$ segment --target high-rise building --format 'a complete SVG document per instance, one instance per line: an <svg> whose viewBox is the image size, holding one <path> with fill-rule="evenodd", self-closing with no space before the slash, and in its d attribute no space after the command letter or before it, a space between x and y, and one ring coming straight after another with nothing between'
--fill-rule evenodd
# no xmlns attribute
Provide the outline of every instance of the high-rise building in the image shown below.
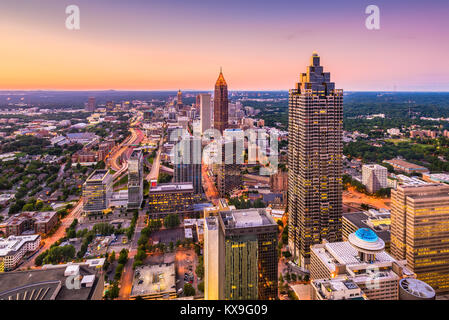
<svg viewBox="0 0 449 320"><path fill-rule="evenodd" d="M95 97L89 97L88 100L88 102L86 106L86 111L90 112L94 112L96 109L96 102Z"/></svg>
<svg viewBox="0 0 449 320"><path fill-rule="evenodd" d="M310 277L312 281L312 286L317 292L318 299L328 299L323 297L329 293L320 293L320 289L322 281L332 279L335 281L339 280L350 281L354 284L350 289L355 289L360 288L367 299L374 300L399 300L399 281L404 278L416 276L400 261L398 261L389 255L384 249L385 243L371 229L363 228L349 235L347 242L339 242L316 244L311 247L310 272Z"/></svg>
<svg viewBox="0 0 449 320"><path fill-rule="evenodd" d="M223 131L227 128L228 124L228 91L227 84L225 80L221 70L220 69L220 73L215 85L214 98L214 128L220 131L223 135Z"/></svg>
<svg viewBox="0 0 449 320"><path fill-rule="evenodd" d="M182 106L183 105L182 98L182 94L181 90L178 90L177 97L177 104L178 108Z"/></svg>
<svg viewBox="0 0 449 320"><path fill-rule="evenodd" d="M321 242L325 239L332 242L341 240L342 232L342 153L343 91L335 89L334 83L330 82L330 73L324 72L318 54L314 53L306 73L301 73L300 82L289 92L289 121L288 186L289 232L289 248L293 256L303 266L308 267L310 256L310 246Z"/></svg>
<svg viewBox="0 0 449 320"><path fill-rule="evenodd" d="M426 185L399 185L396 190L392 190L391 227L391 251L394 257L399 260L406 259L408 267L416 274L417 278L427 283L434 288L437 293L449 292L449 185L443 184L428 184Z"/></svg>
<svg viewBox="0 0 449 320"><path fill-rule="evenodd" d="M108 209L110 200L112 193L112 184L113 180L108 170L96 170L88 177L83 186L83 199L84 203L83 208L84 212L88 214L101 214L103 210Z"/></svg>
<svg viewBox="0 0 449 320"><path fill-rule="evenodd" d="M235 189L238 189L242 184L242 180L241 169L243 162L244 140L243 131L239 129L225 129L222 139L218 141L218 146L221 150L221 161L216 165L217 171L217 187L220 197L225 197L230 192Z"/></svg>
<svg viewBox="0 0 449 320"><path fill-rule="evenodd" d="M388 170L387 168L377 164L368 164L362 166L362 182L366 187L368 192L374 193L383 188L387 188L387 182Z"/></svg>
<svg viewBox="0 0 449 320"><path fill-rule="evenodd" d="M209 94L201 94L199 95L200 117L200 131L202 135L206 130L211 129L211 95Z"/></svg>
<svg viewBox="0 0 449 320"><path fill-rule="evenodd" d="M106 111L112 111L114 108L114 102L112 101L107 101L106 106Z"/></svg>
<svg viewBox="0 0 449 320"><path fill-rule="evenodd" d="M174 182L192 182L195 194L202 194L202 183L201 162L202 158L201 147L201 139L193 136L188 136L182 138L177 144L176 148L174 151Z"/></svg>
<svg viewBox="0 0 449 320"><path fill-rule="evenodd" d="M273 300L277 298L278 271L277 240L278 229L277 225L265 209L250 209L242 210L221 211L217 216L206 218L205 241L205 289L206 299L235 300L251 300L255 299L266 300Z"/></svg>
<svg viewBox="0 0 449 320"><path fill-rule="evenodd" d="M143 155L141 150L136 149L132 153L128 161L128 209L137 209L141 206L143 199Z"/></svg>

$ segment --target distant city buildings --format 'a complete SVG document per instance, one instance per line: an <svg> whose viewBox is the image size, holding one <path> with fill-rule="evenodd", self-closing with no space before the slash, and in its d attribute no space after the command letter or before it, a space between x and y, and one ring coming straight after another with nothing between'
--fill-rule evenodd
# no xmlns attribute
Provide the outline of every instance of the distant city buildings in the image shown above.
<svg viewBox="0 0 449 320"><path fill-rule="evenodd" d="M86 214L101 214L105 210L109 208L109 203L112 193L112 177L108 170L96 170L88 177L83 186L83 201L84 199L83 209Z"/></svg>
<svg viewBox="0 0 449 320"><path fill-rule="evenodd" d="M398 186L397 190L392 190L391 201L391 252L395 258L407 261L407 266L416 274L418 278L433 287L437 293L449 292L449 185L443 184L426 184L428 185Z"/></svg>
<svg viewBox="0 0 449 320"><path fill-rule="evenodd" d="M144 177L143 168L143 155L141 150L135 149L128 160L128 209L139 209L143 201L143 181Z"/></svg>
<svg viewBox="0 0 449 320"><path fill-rule="evenodd" d="M374 193L383 188L387 188L388 184L387 185L388 168L375 164L367 164L362 166L362 182L365 186L368 192Z"/></svg>
<svg viewBox="0 0 449 320"><path fill-rule="evenodd" d="M91 112L95 112L96 108L96 101L95 97L89 97L88 100L86 107L86 111Z"/></svg>
<svg viewBox="0 0 449 320"><path fill-rule="evenodd" d="M308 267L310 260L310 246L326 240L332 242L341 241L342 231L342 156L343 91L335 89L335 84L330 81L330 73L324 72L318 54L314 53L306 73L301 73L300 82L289 92L289 130L288 175L289 241L289 249L293 256L303 267Z"/></svg>
<svg viewBox="0 0 449 320"><path fill-rule="evenodd" d="M427 173L429 170L426 168L406 161L399 159L394 159L390 160L385 160L382 162L389 164L396 170L401 171L407 173Z"/></svg>
<svg viewBox="0 0 449 320"><path fill-rule="evenodd" d="M211 116L212 112L211 99L211 95L209 94L199 94L198 97L199 97L200 119L200 130L201 134L204 134L204 132L212 128L211 122L212 121Z"/></svg>
<svg viewBox="0 0 449 320"><path fill-rule="evenodd" d="M217 299L232 300L273 300L277 298L277 291L278 281L277 277L278 267L277 240L278 226L271 217L264 209L250 209L244 210L220 211L218 215L206 218L204 239L205 239L204 259L205 265L205 298L211 300Z"/></svg>

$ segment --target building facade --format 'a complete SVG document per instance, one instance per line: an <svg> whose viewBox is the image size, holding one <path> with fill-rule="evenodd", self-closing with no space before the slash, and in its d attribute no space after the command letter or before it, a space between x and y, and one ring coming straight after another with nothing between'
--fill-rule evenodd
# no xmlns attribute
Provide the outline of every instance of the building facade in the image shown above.
<svg viewBox="0 0 449 320"><path fill-rule="evenodd" d="M28 235L24 236L11 236L5 239L0 238L0 273L7 271L13 270L19 263L25 255L27 253L36 251L39 247L41 239L41 235Z"/></svg>
<svg viewBox="0 0 449 320"><path fill-rule="evenodd" d="M209 94L198 94L199 98L200 118L200 131L203 135L205 131L211 129L211 99L211 95Z"/></svg>
<svg viewBox="0 0 449 320"><path fill-rule="evenodd" d="M174 182L189 182L193 184L194 191L197 195L202 193L202 180L201 163L202 159L201 144L201 139L193 136L182 137L180 142L177 143L174 154Z"/></svg>
<svg viewBox="0 0 449 320"><path fill-rule="evenodd" d="M220 131L223 135L223 131L227 128L228 124L228 87L221 70L220 69L220 73L215 85L214 98L214 129Z"/></svg>
<svg viewBox="0 0 449 320"><path fill-rule="evenodd" d="M149 192L149 212L150 218L159 218L164 217L170 214L188 215L193 212L193 204L195 200L194 192L192 183L172 183L160 184L152 183Z"/></svg>
<svg viewBox="0 0 449 320"><path fill-rule="evenodd" d="M288 166L289 248L294 258L303 266L307 268L310 258L310 246L319 243L326 239L331 242L341 240L342 210L342 149L343 91L335 89L334 83L330 82L330 74L323 71L318 54L314 53L306 73L301 73L300 82L289 92L289 143Z"/></svg>
<svg viewBox="0 0 449 320"><path fill-rule="evenodd" d="M88 178L85 182L83 186L83 200L84 202L83 209L86 214L100 214L105 210L109 208L109 203L112 193L112 184L113 180L108 170L95 170Z"/></svg>
<svg viewBox="0 0 449 320"><path fill-rule="evenodd" d="M273 300L277 298L278 292L278 272L277 239L278 229L277 225L265 209L251 209L247 210L220 211L217 216L207 218L205 234L205 291L209 299L232 300Z"/></svg>
<svg viewBox="0 0 449 320"><path fill-rule="evenodd" d="M134 150L130 157L128 161L128 209L137 209L141 206L143 199L143 163L143 155L141 150Z"/></svg>
<svg viewBox="0 0 449 320"><path fill-rule="evenodd" d="M387 168L376 164L371 164L367 165L362 165L362 182L370 193L374 193L383 188L387 188L388 184L387 182L388 170Z"/></svg>
<svg viewBox="0 0 449 320"><path fill-rule="evenodd" d="M449 185L443 184L427 184L429 185L406 186L398 186L396 190L392 190L391 231L391 252L396 259L405 259L409 268L416 274L417 278L425 282L434 288L437 294L449 292L449 193Z"/></svg>

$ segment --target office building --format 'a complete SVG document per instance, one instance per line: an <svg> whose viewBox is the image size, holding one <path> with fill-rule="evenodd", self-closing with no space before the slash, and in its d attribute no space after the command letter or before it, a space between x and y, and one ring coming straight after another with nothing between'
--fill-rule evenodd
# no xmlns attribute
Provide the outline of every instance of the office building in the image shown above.
<svg viewBox="0 0 449 320"><path fill-rule="evenodd" d="M12 236L18 236L27 231L31 231L37 234L46 234L50 232L58 222L58 214L54 211L40 212L34 211L36 212L24 212L18 213L12 216L5 221L0 224L0 230L4 230L3 231L6 237Z"/></svg>
<svg viewBox="0 0 449 320"><path fill-rule="evenodd" d="M383 188L387 188L387 184L388 168L375 164L370 164L368 165L362 165L362 183L366 188L369 193L374 193Z"/></svg>
<svg viewBox="0 0 449 320"><path fill-rule="evenodd" d="M178 110L183 106L182 97L182 93L180 89L179 88L177 95L177 106Z"/></svg>
<svg viewBox="0 0 449 320"><path fill-rule="evenodd" d="M382 162L389 164L396 170L404 172L409 174L418 173L427 173L430 171L425 167L421 166L399 159L393 159L391 160L385 160Z"/></svg>
<svg viewBox="0 0 449 320"><path fill-rule="evenodd" d="M342 210L342 147L343 97L343 91L335 89L334 83L330 82L330 73L324 72L318 54L314 53L306 73L301 73L300 82L289 92L289 141L288 164L289 249L295 260L305 267L309 265L310 255L310 246L326 240L333 242L341 240Z"/></svg>
<svg viewBox="0 0 449 320"><path fill-rule="evenodd" d="M202 159L201 144L201 139L193 136L186 136L179 142L177 144L174 151L174 182L188 182L193 183L194 193L198 194L202 194L202 180L201 163Z"/></svg>
<svg viewBox="0 0 449 320"><path fill-rule="evenodd" d="M95 112L96 108L96 101L95 97L89 97L88 100L86 107L86 111L91 112Z"/></svg>
<svg viewBox="0 0 449 320"><path fill-rule="evenodd" d="M428 185L398 186L396 190L392 190L391 227L391 252L396 259L406 259L408 267L416 274L418 278L433 287L437 294L449 292L449 185L443 184L426 184Z"/></svg>
<svg viewBox="0 0 449 320"><path fill-rule="evenodd" d="M155 181L152 181L149 192L149 212L150 218L162 218L170 214L177 214L181 216L190 215L193 211L193 204L195 200L193 185L192 183L169 183L159 184Z"/></svg>
<svg viewBox="0 0 449 320"><path fill-rule="evenodd" d="M85 182L83 186L83 200L84 202L83 209L86 214L100 214L109 207L109 201L111 197L112 193L112 184L113 180L108 170L95 170L88 178Z"/></svg>
<svg viewBox="0 0 449 320"><path fill-rule="evenodd" d="M399 281L404 278L416 276L409 269L404 266L402 262L396 260L384 251L384 243L371 229L359 229L354 233L350 234L347 242L339 242L316 244L311 247L310 270L310 276L313 284L317 280L350 280L358 287L362 290L367 299L372 300L399 300Z"/></svg>
<svg viewBox="0 0 449 320"><path fill-rule="evenodd" d="M36 235L14 236L10 236L7 238L0 238L0 274L3 272L13 270L20 262L25 255L25 254L35 252L39 247L41 239L40 235L34 234ZM0 282L2 284L1 288L4 289L4 283Z"/></svg>
<svg viewBox="0 0 449 320"><path fill-rule="evenodd" d="M222 73L222 70L220 70L220 73L215 85L214 98L214 129L218 130L222 135L224 130L228 127L228 91L227 84Z"/></svg>
<svg viewBox="0 0 449 320"><path fill-rule="evenodd" d="M243 157L244 143L243 131L239 129L226 129L221 140L218 141L218 148L220 148L220 152L218 154L221 160L215 167L217 176L217 189L221 198L223 198L234 190L239 188L242 184L242 179L241 168L244 161Z"/></svg>
<svg viewBox="0 0 449 320"><path fill-rule="evenodd" d="M137 209L141 206L143 199L143 173L143 155L141 150L135 149L132 153L128 161L128 209Z"/></svg>
<svg viewBox="0 0 449 320"><path fill-rule="evenodd" d="M203 133L211 128L211 95L209 94L200 94L199 96L200 118L200 130L201 134L205 134Z"/></svg>
<svg viewBox="0 0 449 320"><path fill-rule="evenodd" d="M278 230L277 225L265 209L250 209L244 210L220 211L217 216L206 218L205 237L205 291L207 299L234 300L251 300L255 299L266 300L272 300L277 298L278 276L277 238Z"/></svg>
<svg viewBox="0 0 449 320"><path fill-rule="evenodd" d="M286 192L288 188L288 172L279 169L278 172L270 176L270 191L273 192Z"/></svg>

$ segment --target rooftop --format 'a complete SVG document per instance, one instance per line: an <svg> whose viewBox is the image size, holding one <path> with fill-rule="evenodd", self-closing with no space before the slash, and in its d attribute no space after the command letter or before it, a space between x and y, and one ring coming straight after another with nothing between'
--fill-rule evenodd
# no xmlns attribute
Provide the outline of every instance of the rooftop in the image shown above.
<svg viewBox="0 0 449 320"><path fill-rule="evenodd" d="M169 183L159 184L155 187L151 187L150 192L172 191L193 191L193 184L188 182L187 183L183 182L184 183Z"/></svg>
<svg viewBox="0 0 449 320"><path fill-rule="evenodd" d="M267 213L265 209L244 209L242 210L235 210L220 212L220 214L224 222L226 228L232 229L239 228L247 228L265 226L271 226L276 224L271 216Z"/></svg>
<svg viewBox="0 0 449 320"><path fill-rule="evenodd" d="M109 174L109 171L107 170L95 170L88 178L86 181L89 182L99 181L103 181L105 177Z"/></svg>
<svg viewBox="0 0 449 320"><path fill-rule="evenodd" d="M33 242L40 238L40 235L34 234L35 235L15 236L11 236L5 239L4 238L0 238L0 257L5 256L14 252L18 251L24 245L28 242Z"/></svg>

